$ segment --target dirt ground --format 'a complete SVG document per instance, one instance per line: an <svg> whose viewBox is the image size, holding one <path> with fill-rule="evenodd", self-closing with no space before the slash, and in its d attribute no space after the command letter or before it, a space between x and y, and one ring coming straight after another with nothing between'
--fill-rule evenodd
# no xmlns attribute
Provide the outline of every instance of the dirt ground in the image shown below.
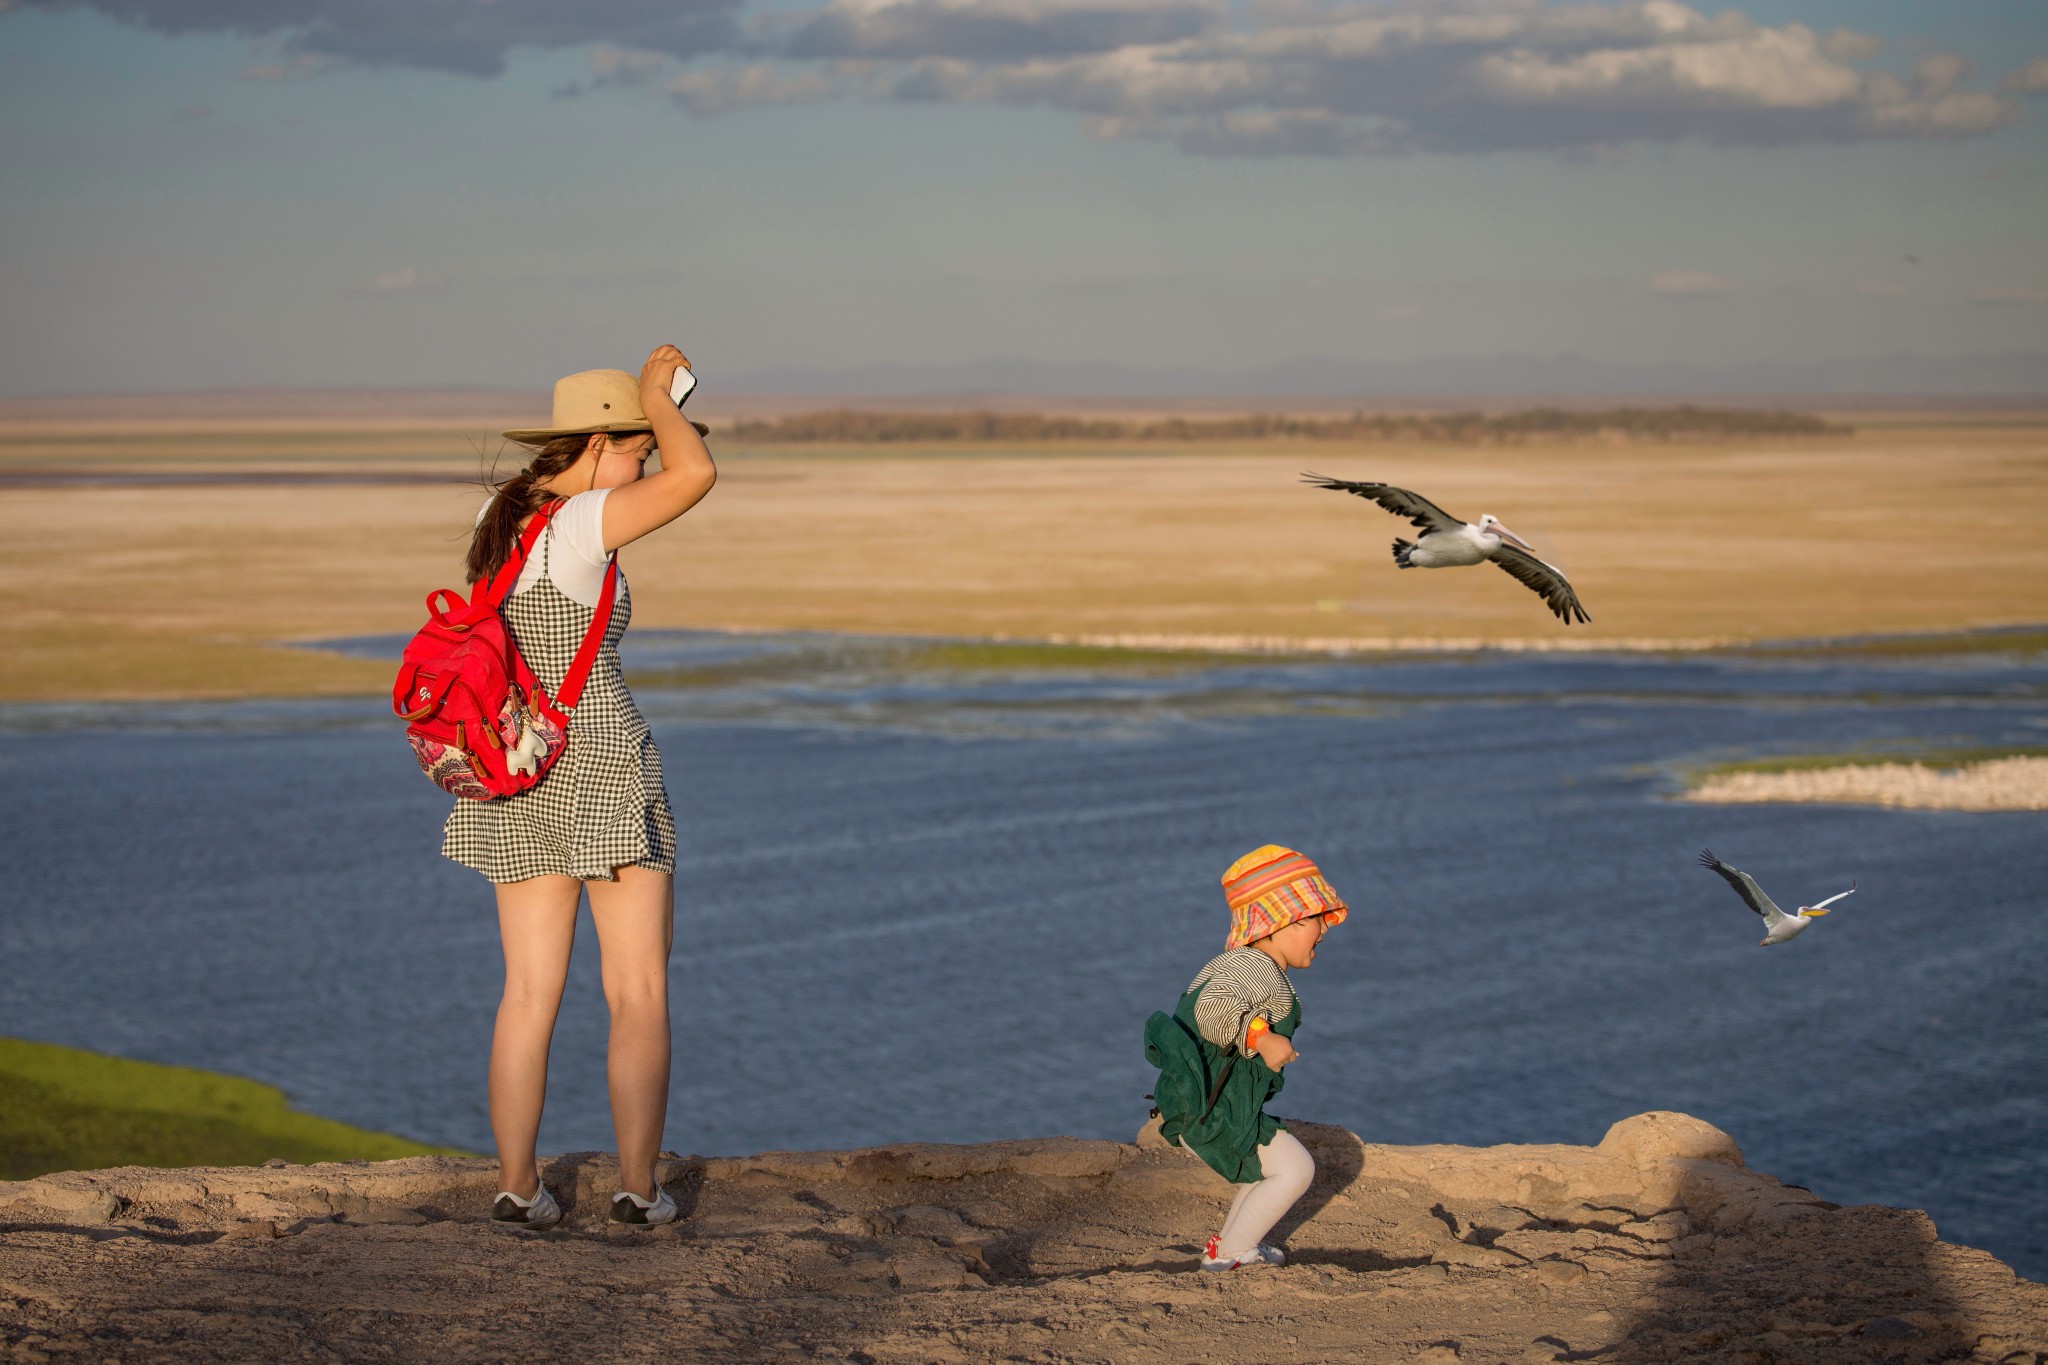
<svg viewBox="0 0 2048 1365"><path fill-rule="evenodd" d="M1138 1145L1068 1139L668 1161L663 1176L687 1215L671 1228L632 1231L602 1221L616 1167L589 1153L546 1162L547 1178L571 1209L562 1227L541 1233L489 1223L491 1163L446 1159L176 1171L127 1168L0 1185L0 1348L17 1361L599 1360L1112 1363L1116 1365L1282 1365L1294 1362L1697 1362L2048 1361L2048 1287L2021 1280L1989 1254L1941 1243L1924 1213L1877 1207L1838 1208L1745 1168L1727 1136L1683 1114L1645 1114L1616 1125L1597 1147L1399 1148L1368 1145L1340 1129L1292 1123L1318 1158L1318 1181L1282 1226L1290 1264L1213 1276L1197 1269L1196 1250L1226 1204L1228 1188L1191 1157L1141 1133Z"/></svg>
<svg viewBox="0 0 2048 1365"><path fill-rule="evenodd" d="M2048 423L2018 418L1873 423L1846 437L1748 444L1455 446L1303 442L1247 447L840 452L721 449L721 483L700 510L625 552L640 627L785 628L1028 639L1103 635L1415 640L1694 642L1943 630L2041 620L2048 542L2030 529L2048 512ZM382 690L386 666L278 650L270 642L414 630L428 589L453 584L480 493L457 481L474 474L482 433L443 427L309 430L252 423L229 431L0 427L0 475L12 516L0 549L0 600L9 648L0 652L0 699L268 695ZM1568 571L1594 621L1590 627L1559 625L1535 596L1495 569L1398 572L1388 548L1406 525L1362 500L1300 486L1299 469L1413 486L1462 516L1496 513Z"/></svg>

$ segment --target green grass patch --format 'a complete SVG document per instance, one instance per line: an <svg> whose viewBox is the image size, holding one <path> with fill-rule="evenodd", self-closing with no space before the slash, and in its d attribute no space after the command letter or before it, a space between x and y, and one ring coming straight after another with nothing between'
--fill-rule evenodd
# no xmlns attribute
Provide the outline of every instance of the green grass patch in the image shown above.
<svg viewBox="0 0 2048 1365"><path fill-rule="evenodd" d="M0 653L0 702L236 699L266 697L380 695L389 693L395 664L273 644L193 637L171 631L84 622L17 627Z"/></svg>
<svg viewBox="0 0 2048 1365"><path fill-rule="evenodd" d="M1740 773L1778 773L1855 766L1878 766L1890 764L1919 764L1936 768L1954 768L1981 762L2018 757L2048 757L2048 746L1985 746L1899 750L1860 750L1841 753L1793 755L1726 763L1692 769L1688 774L1694 784L1719 776Z"/></svg>
<svg viewBox="0 0 2048 1365"><path fill-rule="evenodd" d="M1993 654L2029 655L2048 652L2048 627L1902 635L1781 645L1742 646L1744 651L1776 658L1930 657Z"/></svg>
<svg viewBox="0 0 2048 1365"><path fill-rule="evenodd" d="M1301 656L1237 654L1194 650L1165 650L1020 641L941 640L925 642L847 636L833 644L782 655L710 665L669 668L637 668L629 671L628 683L635 688L712 688L767 684L807 677L989 673L1105 673L1153 675L1270 661L1298 661Z"/></svg>
<svg viewBox="0 0 2048 1365"><path fill-rule="evenodd" d="M816 658L799 656L685 667L633 667L626 670L626 681L630 689L710 689L770 684L825 671L827 667Z"/></svg>
<svg viewBox="0 0 2048 1365"><path fill-rule="evenodd" d="M0 1037L0 1179L24 1179L55 1171L141 1165L162 1167L256 1165L276 1156L297 1163L353 1159L385 1159L428 1154L467 1155L295 1111L275 1087L223 1074L125 1059L49 1044Z"/></svg>

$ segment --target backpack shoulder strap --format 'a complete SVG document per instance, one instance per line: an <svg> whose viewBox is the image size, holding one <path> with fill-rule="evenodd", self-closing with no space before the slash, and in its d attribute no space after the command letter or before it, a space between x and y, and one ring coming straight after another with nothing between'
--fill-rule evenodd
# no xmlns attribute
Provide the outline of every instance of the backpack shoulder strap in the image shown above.
<svg viewBox="0 0 2048 1365"><path fill-rule="evenodd" d="M563 504L564 500L556 499L544 505L535 512L511 553L487 586L472 599L472 610L478 614L496 610L515 585L535 545L546 528L552 516Z"/></svg>
<svg viewBox="0 0 2048 1365"><path fill-rule="evenodd" d="M573 710L578 702L606 633L615 605L618 569L615 550L610 556L599 602L594 610L593 617L556 697L557 704L565 710Z"/></svg>

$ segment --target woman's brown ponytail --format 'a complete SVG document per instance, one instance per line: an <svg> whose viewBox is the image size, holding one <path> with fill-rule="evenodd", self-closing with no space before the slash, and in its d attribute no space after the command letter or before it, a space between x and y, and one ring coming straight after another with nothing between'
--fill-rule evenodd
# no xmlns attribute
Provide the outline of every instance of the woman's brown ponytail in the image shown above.
<svg viewBox="0 0 2048 1365"><path fill-rule="evenodd" d="M492 577L505 563L516 546L522 521L556 495L539 487L540 482L566 471L578 461L588 444L589 434L573 434L555 438L537 446L528 447L535 452L526 467L502 483L488 484L495 493L474 533L466 561L468 581L472 583Z"/></svg>

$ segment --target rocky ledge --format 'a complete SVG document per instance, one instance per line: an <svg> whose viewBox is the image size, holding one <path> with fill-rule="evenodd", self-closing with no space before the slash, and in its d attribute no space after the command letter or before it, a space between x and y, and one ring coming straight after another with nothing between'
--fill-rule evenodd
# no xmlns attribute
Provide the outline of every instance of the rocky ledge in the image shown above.
<svg viewBox="0 0 2048 1365"><path fill-rule="evenodd" d="M555 1157L546 1174L570 1212L560 1228L538 1233L486 1221L495 1172L488 1161L439 1159L193 1170L125 1168L0 1184L0 1348L17 1360L263 1360L1036 1361L1245 1365L1290 1362L1973 1361L2048 1365L2048 1287L2020 1279L1989 1254L1941 1242L1925 1214L1880 1206L1837 1207L1746 1168L1736 1144L1713 1126L1677 1113L1647 1113L1616 1124L1597 1146L1397 1147L1368 1144L1340 1128L1290 1122L1318 1158L1318 1181L1282 1227L1291 1264L1212 1277L1196 1271L1196 1249L1224 1208L1229 1188L1189 1156L1142 1132L1135 1144L1066 1139L666 1161L663 1178L688 1215L680 1225L640 1232L603 1221L617 1168L597 1154Z"/></svg>

